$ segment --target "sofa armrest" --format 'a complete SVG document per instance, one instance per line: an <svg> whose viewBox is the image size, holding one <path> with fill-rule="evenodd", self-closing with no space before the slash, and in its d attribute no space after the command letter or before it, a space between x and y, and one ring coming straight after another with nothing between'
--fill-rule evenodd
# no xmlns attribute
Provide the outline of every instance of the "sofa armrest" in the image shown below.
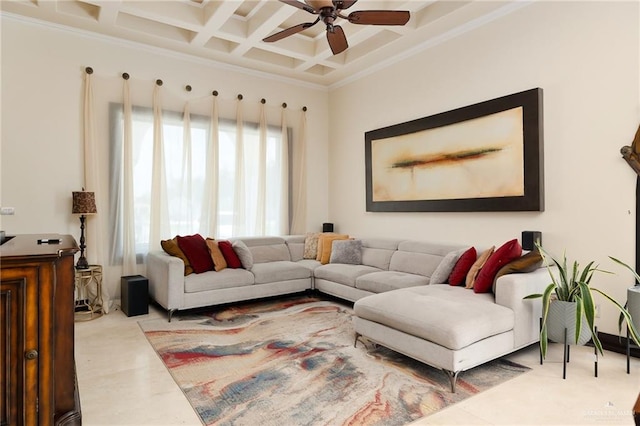
<svg viewBox="0 0 640 426"><path fill-rule="evenodd" d="M182 308L184 292L184 263L180 258L168 255L165 251L154 251L148 253L147 260L147 275L149 282L149 294L155 301L168 310L178 309Z"/></svg>
<svg viewBox="0 0 640 426"><path fill-rule="evenodd" d="M541 267L532 272L508 274L500 277L496 280L495 300L497 304L507 307L513 310L515 315L514 334L514 343L516 348L522 347L539 341L541 309L541 299L532 299L524 300L524 297L534 293L542 293L547 286L551 281L547 267Z"/></svg>

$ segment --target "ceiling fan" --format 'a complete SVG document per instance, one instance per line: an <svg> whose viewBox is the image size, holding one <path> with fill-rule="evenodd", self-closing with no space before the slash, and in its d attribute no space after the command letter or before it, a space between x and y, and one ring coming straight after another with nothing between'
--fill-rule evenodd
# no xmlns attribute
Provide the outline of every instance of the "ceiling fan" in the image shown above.
<svg viewBox="0 0 640 426"><path fill-rule="evenodd" d="M263 39L264 42L274 42L302 31L321 21L326 25L326 34L329 45L334 55L338 54L347 49L348 43L342 28L334 23L337 18L342 18L353 24L370 25L405 25L409 20L411 14L407 11L373 10L355 11L346 16L340 12L356 4L357 0L304 0L304 4L297 0L278 0L284 3L306 11L314 15L318 15L317 19L313 22L302 23L279 32Z"/></svg>

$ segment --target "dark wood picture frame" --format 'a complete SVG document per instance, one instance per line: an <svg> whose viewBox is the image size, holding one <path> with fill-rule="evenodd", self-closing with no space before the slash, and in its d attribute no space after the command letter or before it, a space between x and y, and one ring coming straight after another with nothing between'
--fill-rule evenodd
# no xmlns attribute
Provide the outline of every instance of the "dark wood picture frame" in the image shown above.
<svg viewBox="0 0 640 426"><path fill-rule="evenodd" d="M366 211L373 212L472 212L495 211L544 211L543 146L543 93L540 87L430 116L371 131L365 132L366 204ZM523 195L461 198L405 200L374 200L374 166L372 162L372 146L375 141L400 137L456 124L502 112L517 109L521 108L522 148L523 186Z"/></svg>

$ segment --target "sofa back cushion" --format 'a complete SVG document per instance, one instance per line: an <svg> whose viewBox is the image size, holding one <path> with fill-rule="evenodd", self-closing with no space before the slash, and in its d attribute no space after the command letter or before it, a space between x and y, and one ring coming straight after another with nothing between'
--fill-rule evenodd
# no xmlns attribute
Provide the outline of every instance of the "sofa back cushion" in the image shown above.
<svg viewBox="0 0 640 426"><path fill-rule="evenodd" d="M290 253L291 261L297 262L303 259L306 237L305 235L291 235L289 236L284 236L285 241ZM315 256L312 257L315 259Z"/></svg>
<svg viewBox="0 0 640 426"><path fill-rule="evenodd" d="M461 245L454 245L409 240L400 242L398 249L391 258L389 270L416 274L428 277L430 278L438 266L447 254L454 250L458 250L465 247Z"/></svg>
<svg viewBox="0 0 640 426"><path fill-rule="evenodd" d="M389 270L390 261L392 256L396 251L401 240L381 239L362 239L362 263L363 265L375 267L384 270Z"/></svg>
<svg viewBox="0 0 640 426"><path fill-rule="evenodd" d="M291 256L284 238L280 237L243 237L242 240L249 249L253 258L253 263L262 263L276 261L291 261Z"/></svg>

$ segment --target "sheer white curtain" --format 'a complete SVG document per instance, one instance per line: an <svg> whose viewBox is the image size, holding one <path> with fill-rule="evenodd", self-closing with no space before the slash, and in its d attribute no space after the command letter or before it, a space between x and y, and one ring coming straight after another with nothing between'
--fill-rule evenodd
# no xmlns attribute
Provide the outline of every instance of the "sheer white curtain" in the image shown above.
<svg viewBox="0 0 640 426"><path fill-rule="evenodd" d="M113 238L111 258L114 265L122 264L123 274L135 274L137 262L150 250L160 250L160 241L182 235L200 233L203 237L226 238L233 236L269 235L284 235L288 233L290 216L289 191L292 181L291 170L300 169L297 165L289 166L290 138L293 130L287 125L287 110L263 104L248 104L240 98L224 101L222 108L216 92L200 97L190 97L157 84L145 95L145 86L133 86L136 90L130 93L129 82L124 82L122 106L114 103L110 109L115 128L112 155L112 169L117 177L111 179L113 190L111 196L114 220L110 221ZM227 118L220 118L222 112Z"/></svg>
<svg viewBox="0 0 640 426"><path fill-rule="evenodd" d="M306 156L306 129L307 125L306 120L306 106L302 111L300 118L300 122L297 141L294 145L293 154L294 158L293 165L293 176L292 180L293 194L293 216L291 224L291 234L302 234L306 232L306 216L307 194Z"/></svg>
<svg viewBox="0 0 640 426"><path fill-rule="evenodd" d="M218 100L217 93L213 93L211 105L211 116L209 130L209 136L207 142L206 169L209 173L205 174L205 189L203 197L201 216L201 225L200 230L203 235L219 235L218 223L219 171L219 123Z"/></svg>
<svg viewBox="0 0 640 426"><path fill-rule="evenodd" d="M124 77L123 82L123 180L122 197L118 199L122 201L122 222L123 226L122 251L123 264L122 269L123 276L136 274L137 270L136 263L136 251L135 236L133 174L133 151L132 108L129 79Z"/></svg>
<svg viewBox="0 0 640 426"><path fill-rule="evenodd" d="M284 105L281 110L280 136L281 138L280 153L282 166L281 170L280 181L282 185L280 191L282 195L280 202L280 209L283 213L280 218L280 228L283 232L283 234L288 234L290 225L289 224L289 141L288 132L289 134L286 118L286 108Z"/></svg>
<svg viewBox="0 0 640 426"><path fill-rule="evenodd" d="M92 77L93 70L87 67L85 75L83 105L83 189L95 193L96 207L98 214L108 214L101 201L106 191L101 190L99 178L101 165L97 160L98 156L96 143L95 128L96 123L95 118ZM86 222L86 235L87 247L86 256L90 264L106 265L104 253L105 241L103 227L99 219L90 217ZM110 297L107 285L102 286L103 312L108 314L110 305ZM103 267L103 281L108 282L108 271Z"/></svg>
<svg viewBox="0 0 640 426"><path fill-rule="evenodd" d="M257 185L257 192L255 212L255 229L254 233L257 235L264 235L266 223L266 197L267 175L266 171L267 163L267 121L264 101L260 105L259 133L258 146L258 162Z"/></svg>
<svg viewBox="0 0 640 426"><path fill-rule="evenodd" d="M153 146L152 175L150 199L150 218L149 241L149 249L161 249L160 243L161 239L166 239L170 234L168 222L168 209L166 183L166 171L164 154L163 121L162 109L160 95L160 85L156 84L153 93Z"/></svg>
<svg viewBox="0 0 640 426"><path fill-rule="evenodd" d="M181 183L180 190L177 196L180 200L177 216L181 218L172 231L180 235L185 235L192 234L197 230L196 226L197 222L194 217L193 210L194 201L193 196L193 176L192 167L193 161L191 131L191 121L189 105L187 101L184 106L183 115L182 155L181 178Z"/></svg>
<svg viewBox="0 0 640 426"><path fill-rule="evenodd" d="M236 115L235 156L235 172L234 199L232 236L241 236L246 235L246 203L245 172L244 149L244 124L242 99L239 95L237 103Z"/></svg>

